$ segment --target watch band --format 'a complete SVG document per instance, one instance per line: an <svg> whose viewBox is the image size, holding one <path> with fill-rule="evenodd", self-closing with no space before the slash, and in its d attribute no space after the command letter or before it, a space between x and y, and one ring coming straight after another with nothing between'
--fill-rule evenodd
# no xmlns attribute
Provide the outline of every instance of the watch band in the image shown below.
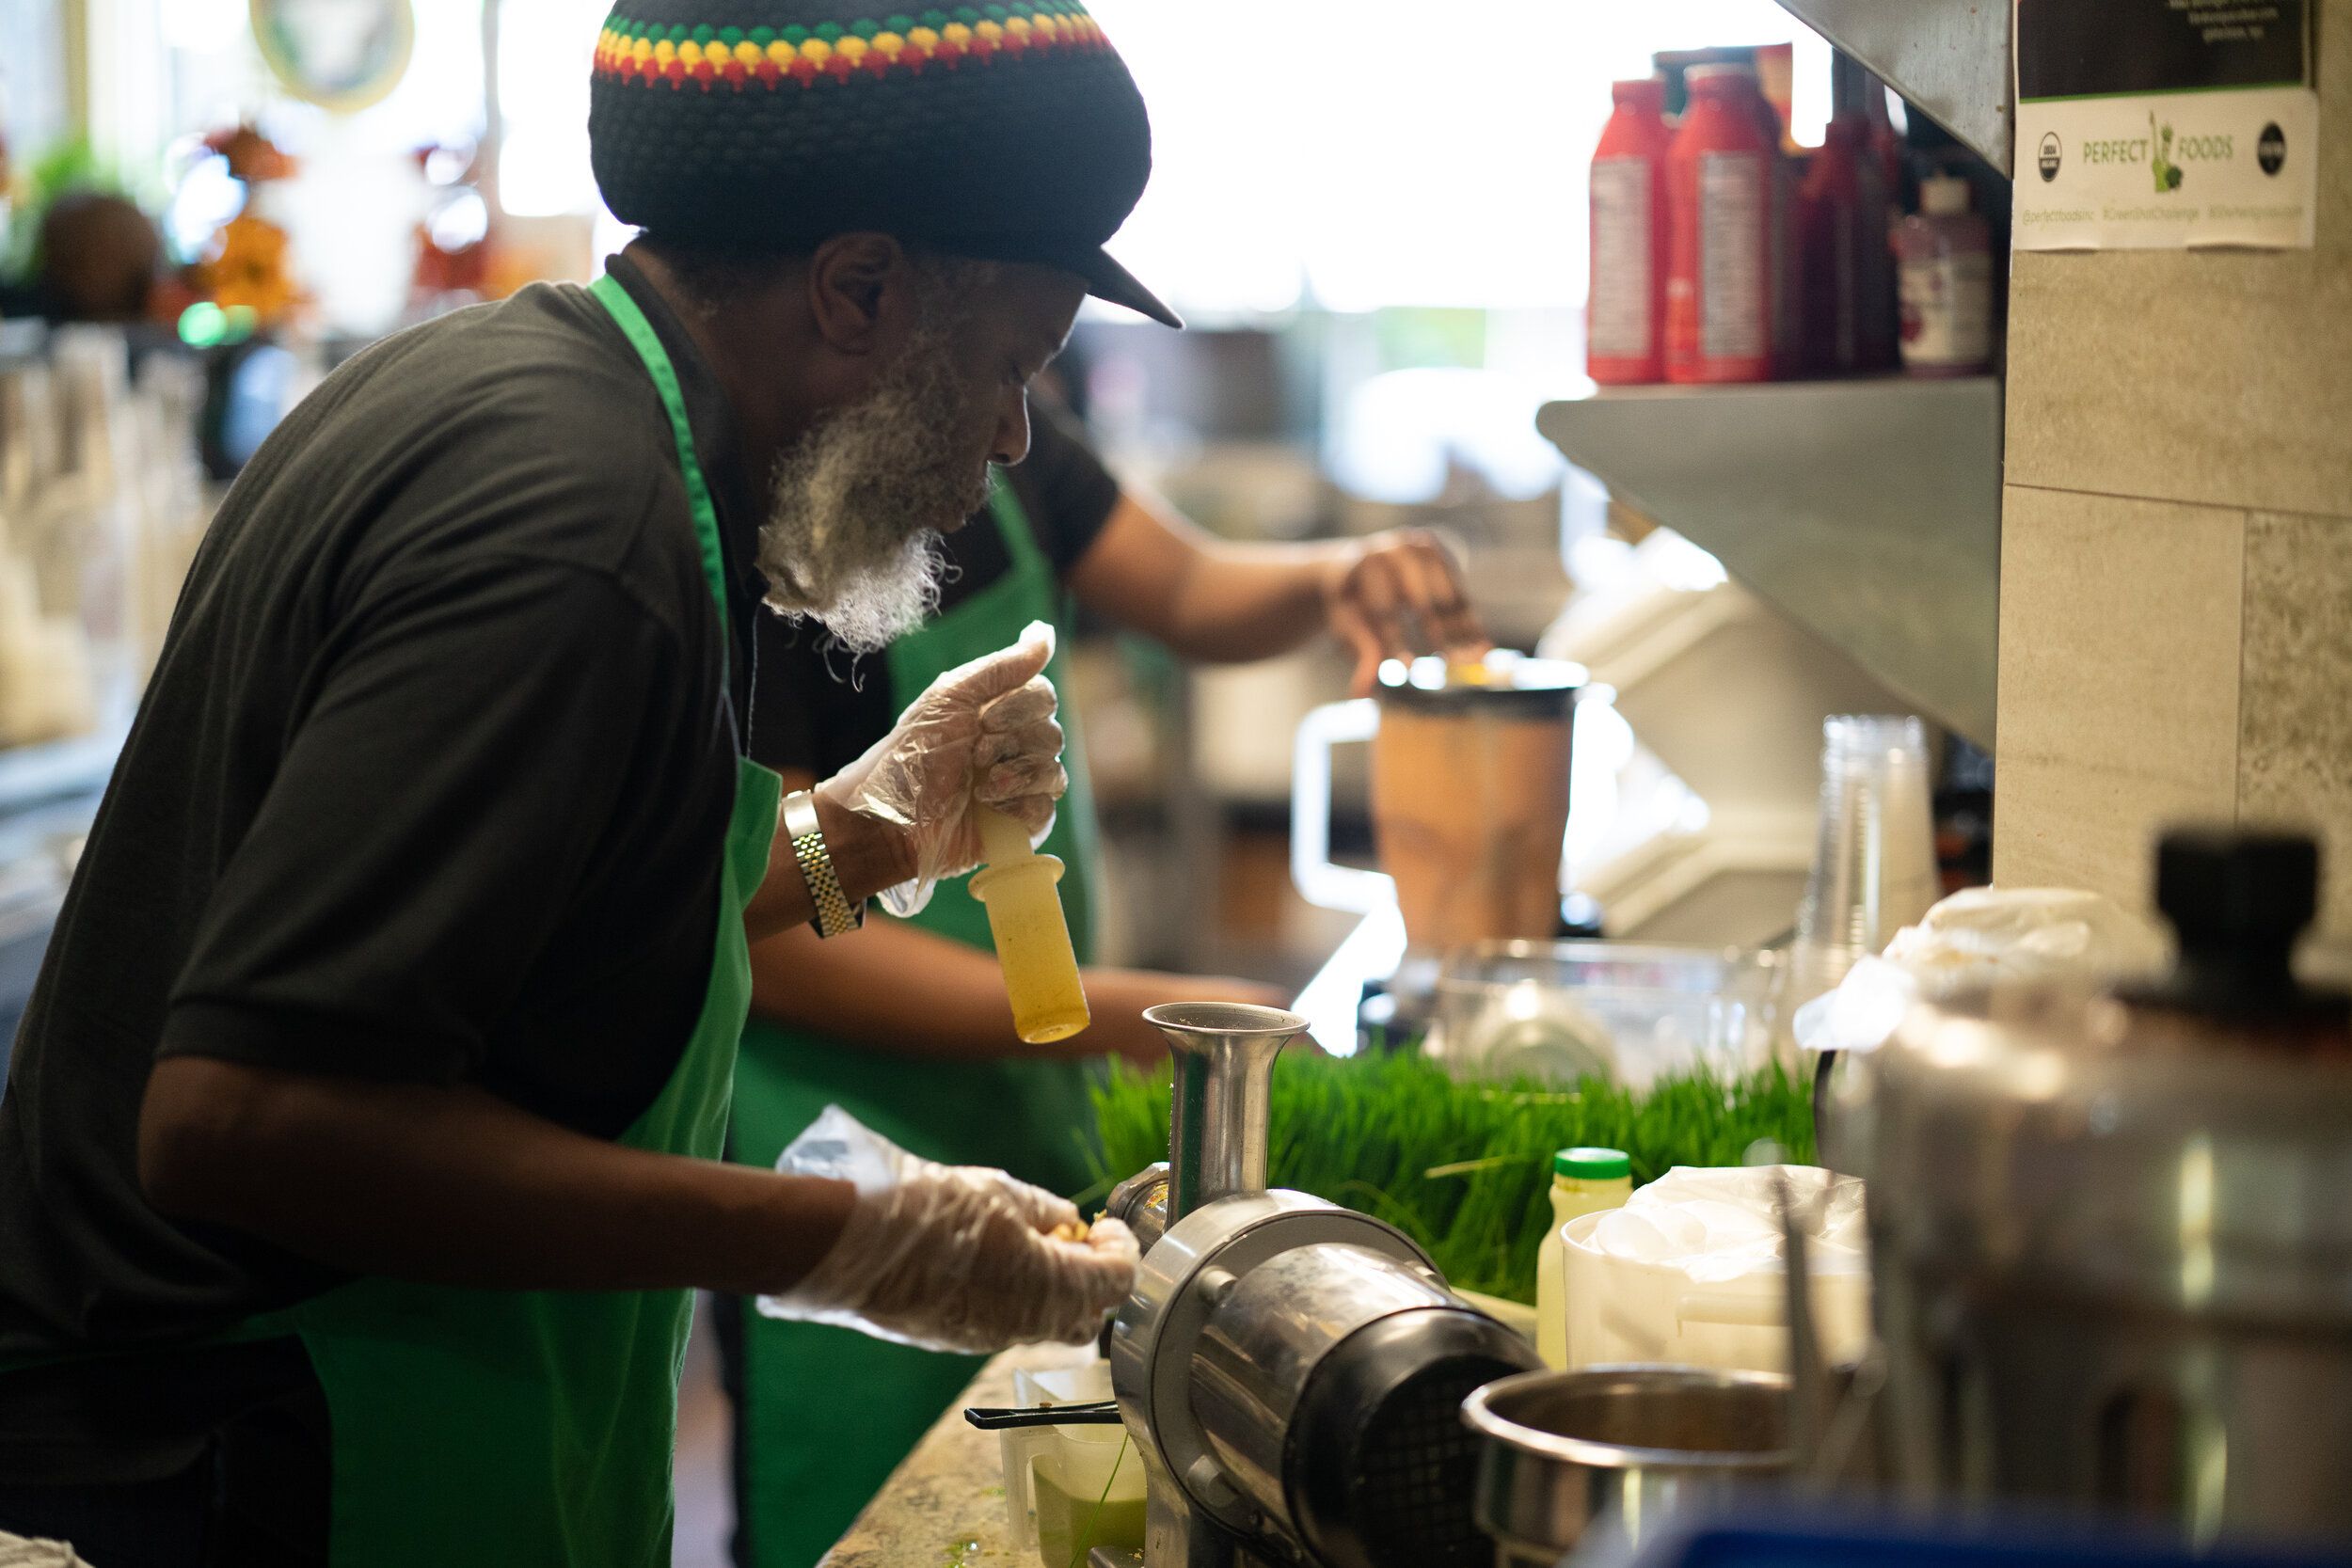
<svg viewBox="0 0 2352 1568"><path fill-rule="evenodd" d="M785 795L779 813L798 864L811 895L816 913L811 923L820 938L829 938L861 927L866 915L866 901L850 901L837 877L823 836L812 792L802 790Z"/></svg>

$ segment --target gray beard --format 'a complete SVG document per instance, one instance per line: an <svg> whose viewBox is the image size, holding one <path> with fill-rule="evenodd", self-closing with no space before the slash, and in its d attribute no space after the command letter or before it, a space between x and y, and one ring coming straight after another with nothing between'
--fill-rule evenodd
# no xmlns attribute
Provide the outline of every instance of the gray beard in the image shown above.
<svg viewBox="0 0 2352 1568"><path fill-rule="evenodd" d="M956 428L963 398L945 331L920 331L865 400L825 418L779 460L771 479L769 519L760 531L757 565L768 583L767 605L788 617L815 619L851 654L872 654L915 627L936 609L946 562L940 535L986 503L992 483L987 467L975 474L939 451L939 433Z"/></svg>

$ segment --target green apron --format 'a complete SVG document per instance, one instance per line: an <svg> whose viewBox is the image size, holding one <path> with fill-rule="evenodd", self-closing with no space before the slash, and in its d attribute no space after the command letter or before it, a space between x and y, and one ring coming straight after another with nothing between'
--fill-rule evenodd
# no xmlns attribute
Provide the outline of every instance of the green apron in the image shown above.
<svg viewBox="0 0 2352 1568"><path fill-rule="evenodd" d="M233 1342L298 1336L325 1393L332 1435L329 1561L336 1568L417 1568L423 1564L497 1564L501 1568L665 1568L671 1560L672 1482L678 1379L691 1314L690 1291L573 1292L470 1290L368 1277L248 1321L220 1338ZM723 1152L736 1049L752 990L742 911L765 875L781 794L778 775L739 758L723 863L711 972L694 1029L659 1097L618 1140L627 1147L714 1160ZM716 517L692 446L674 369L638 306L608 277L593 289L641 355L669 413L706 574L724 622L728 607Z"/></svg>
<svg viewBox="0 0 2352 1568"><path fill-rule="evenodd" d="M745 1303L736 1458L739 1522L755 1568L804 1568L829 1549L907 1451L977 1371L979 1358L926 1353L835 1328L762 1318ZM745 1030L737 1071L731 1156L765 1167L828 1103L838 1103L870 1127L917 1154L945 1163L994 1165L1057 1193L1075 1194L1092 1180L1086 1157L1094 1120L1088 1092L1096 1068L1073 1056L945 1064L888 1056L873 1047L753 1019ZM1062 589L1009 486L999 483L991 505L1011 565L1005 575L887 650L893 707L903 707L941 672L1014 643L1031 620L1061 621ZM1091 946L1089 891L1098 858L1096 828L1073 709L1061 707L1070 786L1044 848L1067 863L1060 889L1078 957L1088 962ZM942 885L914 926L993 952L985 911L961 879ZM1065 695L1065 641L1047 674Z"/></svg>

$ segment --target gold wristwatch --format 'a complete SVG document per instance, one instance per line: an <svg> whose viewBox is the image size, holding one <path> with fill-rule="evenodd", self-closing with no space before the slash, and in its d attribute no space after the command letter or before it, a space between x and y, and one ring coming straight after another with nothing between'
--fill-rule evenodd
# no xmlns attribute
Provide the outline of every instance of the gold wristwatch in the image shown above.
<svg viewBox="0 0 2352 1568"><path fill-rule="evenodd" d="M862 927L866 913L866 900L850 901L842 887L826 847L812 791L801 790L784 795L779 815L817 911L811 923L820 938L829 938Z"/></svg>

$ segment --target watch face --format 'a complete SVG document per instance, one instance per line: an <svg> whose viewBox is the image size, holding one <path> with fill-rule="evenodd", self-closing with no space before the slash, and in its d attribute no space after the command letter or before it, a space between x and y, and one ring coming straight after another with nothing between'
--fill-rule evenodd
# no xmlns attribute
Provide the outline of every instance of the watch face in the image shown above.
<svg viewBox="0 0 2352 1568"><path fill-rule="evenodd" d="M252 31L265 62L289 94L342 113L364 108L388 95L405 73L414 41L414 22L410 0L249 0Z"/></svg>

